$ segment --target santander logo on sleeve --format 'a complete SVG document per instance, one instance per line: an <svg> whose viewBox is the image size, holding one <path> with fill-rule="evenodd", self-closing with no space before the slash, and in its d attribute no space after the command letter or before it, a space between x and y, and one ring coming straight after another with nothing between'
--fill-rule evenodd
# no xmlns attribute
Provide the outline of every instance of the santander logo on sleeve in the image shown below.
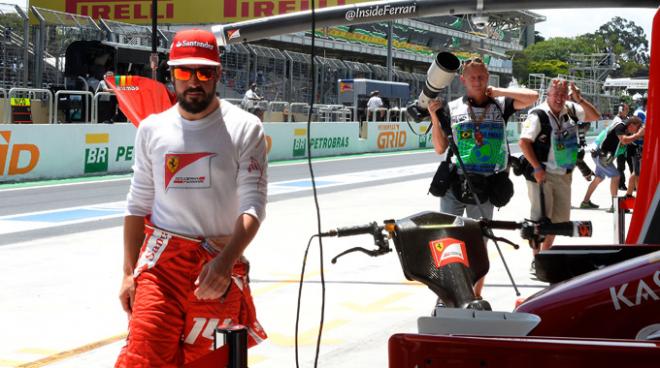
<svg viewBox="0 0 660 368"><path fill-rule="evenodd" d="M211 158L217 154L208 152L201 152L197 153L167 153L165 156L165 191L174 188L191 188L195 189L202 188L209 188L211 181L210 175L211 169Z"/></svg>

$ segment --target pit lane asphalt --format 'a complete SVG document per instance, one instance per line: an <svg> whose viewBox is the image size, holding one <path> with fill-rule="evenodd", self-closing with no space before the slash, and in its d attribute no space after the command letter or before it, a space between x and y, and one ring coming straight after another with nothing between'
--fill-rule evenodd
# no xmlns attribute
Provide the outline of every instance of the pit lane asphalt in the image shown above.
<svg viewBox="0 0 660 368"><path fill-rule="evenodd" d="M87 181L51 185L38 183L28 187L15 188L5 185L5 190L0 185L0 216L16 215L38 211L43 211L121 201L125 200L130 182L130 175L105 181L103 177ZM403 153L371 154L313 160L314 177L364 172L370 170L388 169L439 162L443 158L430 149ZM0 239L0 246L48 237L107 228L121 225L123 218L117 217L89 222L16 232L4 235ZM300 161L274 162L269 165L269 183L310 178L307 160ZM431 177L432 173L420 173L358 183L349 183L318 189L319 195L357 188L373 186ZM307 190L269 195L269 203L307 195L312 189Z"/></svg>
<svg viewBox="0 0 660 368"><path fill-rule="evenodd" d="M0 335L0 367L43 366L50 368L111 368L123 343L121 339L126 330L126 318L116 298L122 263L122 231L120 226L83 232L77 224L78 230L70 234L30 240L15 246L0 247L0 284L5 285L0 300L0 323L7 333ZM405 281L395 252L376 259L356 254L343 257L336 265L329 264L329 258L353 246L373 247L373 239L362 237L324 238L327 291L326 315L320 360L324 368L365 367L383 367L387 365L387 339L391 334L416 331L417 316L428 316L437 298L425 286ZM293 333L300 265L308 237L316 231L316 218L310 190L304 190L295 198L272 201L268 209L268 217L246 253L251 262L252 291L261 321L270 338L250 351L250 366L256 368L293 367ZM319 193L323 230L341 226L351 226L393 218L402 218L421 211L438 209L438 200L426 193L431 174L422 178L375 186L365 182L364 187ZM318 243L310 251L301 309L301 355L303 366L312 366L320 299ZM528 273L532 253L516 232L495 233L521 245L519 251L501 243L501 249L524 297L541 289L544 284L530 279ZM496 310L511 311L516 298L494 246L489 244L490 270L483 295ZM574 220L593 220L594 238L558 238L557 244L610 244L612 236L612 215L600 210L575 210L571 213ZM524 178L512 177L516 191L510 204L495 212L495 219L519 221L530 212ZM576 174L572 195L574 205L578 203L588 183ZM609 202L609 190L603 185L594 195L594 202L604 205ZM420 162L414 154L405 156L400 173ZM349 172L356 163L344 160L341 173ZM306 167L303 162L298 168L304 174ZM384 167L380 173L390 173L389 169ZM100 346L99 341L114 341Z"/></svg>

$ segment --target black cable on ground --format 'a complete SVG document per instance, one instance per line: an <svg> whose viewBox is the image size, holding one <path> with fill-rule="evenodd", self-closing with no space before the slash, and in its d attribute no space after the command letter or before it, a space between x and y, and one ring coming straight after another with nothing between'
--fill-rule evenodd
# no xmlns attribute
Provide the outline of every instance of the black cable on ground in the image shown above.
<svg viewBox="0 0 660 368"><path fill-rule="evenodd" d="M311 1L311 48L310 52L311 62L311 70L310 74L311 84L311 89L307 125L307 132L306 136L307 142L307 161L311 180L317 220L317 235L322 232L320 208L319 203L312 161L311 128L311 124L316 93L315 62L315 30L316 26L315 1ZM324 321L325 303L325 284L324 271L323 246L321 237L315 235L310 238L304 257L299 289L295 334L295 355L296 367L299 368L298 336L299 316L303 282L306 260L309 248L314 237L318 237L320 258L321 296L321 306L319 328L317 337L314 364L315 368L318 366L318 361Z"/></svg>
<svg viewBox="0 0 660 368"><path fill-rule="evenodd" d="M318 234L314 234L316 235L311 236L308 242L305 250L302 264L302 268L300 277L298 294L296 314L295 329L295 341L294 345L295 349L295 357L296 367L299 367L299 358L298 339L299 325L301 305L302 289L304 281L304 277L307 259L308 252L312 242L315 237L318 237Z"/></svg>

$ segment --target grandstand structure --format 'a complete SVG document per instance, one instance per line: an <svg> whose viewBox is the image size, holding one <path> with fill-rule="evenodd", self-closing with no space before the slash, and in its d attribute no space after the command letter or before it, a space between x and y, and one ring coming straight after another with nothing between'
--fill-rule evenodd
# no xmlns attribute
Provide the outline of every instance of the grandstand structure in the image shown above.
<svg viewBox="0 0 660 368"><path fill-rule="evenodd" d="M315 32L320 53L315 59L318 92L314 99L321 103L333 103L337 98L337 79L349 78L388 79L388 74L385 66L387 33L391 32L394 39L394 68L392 80L410 83L412 96L418 93L425 79L425 73L436 51L449 50L464 58L483 55L495 76L511 75L511 63L504 55L509 50L521 50L533 37L533 24L544 19L532 13L523 11L490 15L491 20L486 27L477 28L467 15L437 17L420 19L402 19L394 22L324 28ZM66 50L74 41L99 41L117 48L141 50L150 47L151 31L149 27L67 13L32 6L28 11L16 6L0 5L0 14L3 18L0 36L10 35L2 39L0 53L2 69L0 76L0 89L18 85L40 88L62 87L67 88L80 83L69 83L86 75L66 75ZM229 46L223 55L224 71L221 93L231 98L242 96L250 82L257 82L266 98L293 101L309 101L310 94L309 77L312 61L307 54L311 39L309 31L295 34L279 35L252 44ZM174 31L161 27L159 31L160 51L167 52ZM5 27L10 17L15 27ZM458 83L455 90L460 93Z"/></svg>
<svg viewBox="0 0 660 368"><path fill-rule="evenodd" d="M437 51L450 51L462 59L481 57L489 66L492 86L506 85L511 80L512 63L506 52L521 50L534 42L534 24L546 19L532 12L522 10L487 14L486 21L476 21L472 15L453 15L414 19L400 19L390 22L326 27L315 31L317 53L313 60L309 54L312 34L308 31L274 36L251 43L227 45L222 55L223 73L217 92L227 99L241 99L251 82L256 82L260 93L266 100L293 103L307 103L312 99L310 76L313 69L316 87L315 103L333 106L338 102L338 79L360 78L404 82L410 85L410 101L418 96L426 81L426 72ZM0 5L0 94L16 87L50 90L52 97L58 90L89 91L93 94L105 72L151 76L149 65L151 27L63 12L31 6L27 11L19 6ZM159 79L167 84L169 75L164 63L176 28L160 25L157 47L160 59ZM449 99L462 95L465 91L457 77L444 92ZM545 76L532 76L532 87L542 91L547 84ZM583 90L598 94L599 86L591 86L591 80L580 81ZM393 68L388 69L388 38L391 34ZM61 121L56 116L51 121Z"/></svg>

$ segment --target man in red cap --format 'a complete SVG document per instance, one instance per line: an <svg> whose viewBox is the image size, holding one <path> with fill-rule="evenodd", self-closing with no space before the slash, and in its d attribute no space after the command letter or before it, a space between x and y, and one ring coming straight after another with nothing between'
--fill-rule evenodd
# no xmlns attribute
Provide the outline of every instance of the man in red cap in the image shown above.
<svg viewBox="0 0 660 368"><path fill-rule="evenodd" d="M212 351L213 332L217 326L247 325L249 345L254 345L267 337L257 321L247 281L248 264L241 255L255 235L265 215L267 188L267 152L263 127L258 118L214 96L221 69L218 47L213 33L201 30L185 30L177 33L173 40L168 61L178 103L164 112L147 118L140 123L136 136L134 173L127 199L127 212L124 225L124 274L120 291L120 300L129 317L129 334L115 367L179 367Z"/></svg>

